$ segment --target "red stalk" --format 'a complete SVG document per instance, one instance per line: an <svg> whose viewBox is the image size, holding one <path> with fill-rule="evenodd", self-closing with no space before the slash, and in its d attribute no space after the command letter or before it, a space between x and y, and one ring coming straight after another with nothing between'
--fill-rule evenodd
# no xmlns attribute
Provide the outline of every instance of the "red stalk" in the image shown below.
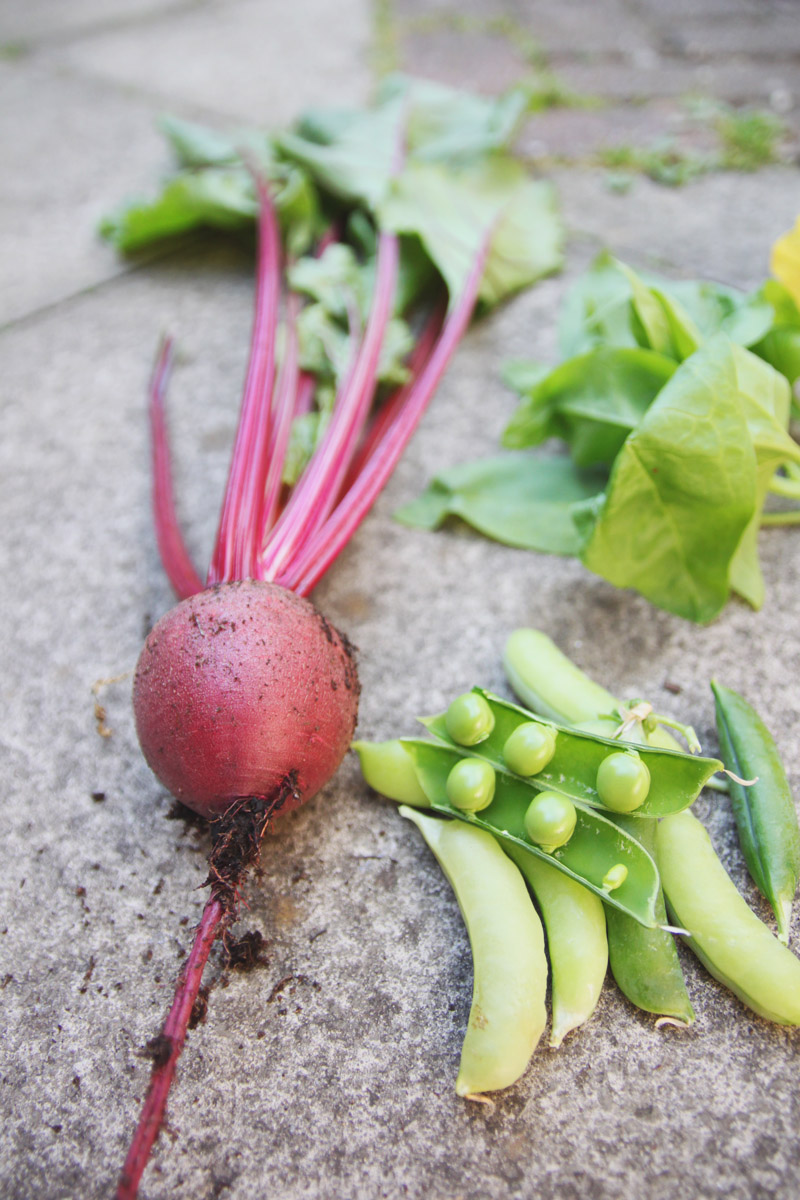
<svg viewBox="0 0 800 1200"><path fill-rule="evenodd" d="M325 520L333 507L368 414L373 396L381 347L391 311L398 266L398 242L393 234L382 233L379 238L376 280L372 306L365 334L353 369L340 390L332 416L321 445L311 459L266 547L263 559L261 577L268 580L276 579L290 559Z"/></svg>
<svg viewBox="0 0 800 1200"><path fill-rule="evenodd" d="M255 311L249 361L240 416L216 542L208 575L209 584L245 577L249 546L253 543L263 496L264 461L269 437L269 409L273 385L278 310L280 294L280 238L274 209L266 182L258 176L256 180L259 197L259 240Z"/></svg>
<svg viewBox="0 0 800 1200"><path fill-rule="evenodd" d="M299 309L299 299L295 293L289 293L287 301L286 338L284 358L273 398L273 406L271 414L271 436L261 512L257 537L253 540L250 573L255 578L258 574L263 537L272 527L276 520L282 484L282 476L293 420L297 410L300 381L298 362L297 316ZM311 392L308 398L309 405L313 394L313 380L305 376L309 380Z"/></svg>
<svg viewBox="0 0 800 1200"><path fill-rule="evenodd" d="M165 397L174 356L173 340L166 338L161 345L150 387L150 413L153 479L153 511L156 536L161 560L172 587L180 599L184 599L203 590L203 584L191 560L179 526L175 509L170 453L165 420Z"/></svg>
<svg viewBox="0 0 800 1200"><path fill-rule="evenodd" d="M443 323L445 305L430 314L409 357L408 366L411 378L387 398L372 419L351 463L340 494L340 498L347 492L361 472L384 433L404 404L410 388L426 362L432 350Z"/></svg>
<svg viewBox="0 0 800 1200"><path fill-rule="evenodd" d="M165 1057L159 1057L154 1062L149 1088L119 1182L116 1200L135 1200L141 1176L147 1164L151 1150L162 1124L169 1090L186 1036L193 1006L198 994L204 968L224 913L223 905L213 891L204 908L191 951L180 977L172 1006L159 1039L165 1050Z"/></svg>
<svg viewBox="0 0 800 1200"><path fill-rule="evenodd" d="M380 437L361 473L320 530L304 544L294 559L277 578L277 582L304 597L309 593L344 547L369 510L388 479L421 418L461 338L467 329L477 297L488 249L488 236L474 263L457 304L446 319L442 332L430 357Z"/></svg>

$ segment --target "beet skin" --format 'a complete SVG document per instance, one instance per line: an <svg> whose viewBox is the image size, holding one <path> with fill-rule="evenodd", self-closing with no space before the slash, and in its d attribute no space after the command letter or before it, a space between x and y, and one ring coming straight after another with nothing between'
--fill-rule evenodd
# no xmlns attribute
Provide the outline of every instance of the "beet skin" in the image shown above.
<svg viewBox="0 0 800 1200"><path fill-rule="evenodd" d="M238 798L253 797L271 802L289 794L281 809L293 807L317 792L335 772L352 739L356 723L359 688L352 647L308 601L274 584L247 580L221 584L185 599L158 622L145 642L136 670L133 693L137 733L148 764L167 789L179 800L207 818L218 817Z"/></svg>

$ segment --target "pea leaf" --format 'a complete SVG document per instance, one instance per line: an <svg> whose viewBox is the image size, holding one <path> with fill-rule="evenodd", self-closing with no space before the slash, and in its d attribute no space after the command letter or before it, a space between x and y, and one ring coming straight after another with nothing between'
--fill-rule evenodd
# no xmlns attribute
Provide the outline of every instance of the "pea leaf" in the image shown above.
<svg viewBox="0 0 800 1200"><path fill-rule="evenodd" d="M562 357L567 358L584 353L600 344L618 347L635 347L639 344L633 332L632 323L630 283L619 269L617 261L607 252L601 252L591 266L572 286L565 297L559 321L559 344Z"/></svg>
<svg viewBox="0 0 800 1200"><path fill-rule="evenodd" d="M721 331L740 345L752 346L764 336L776 320L775 307L761 290L749 294L709 281L668 280L646 272L636 272L604 251L571 288L564 302L559 327L559 343L564 358L579 354L598 344L622 347L640 346L652 349L681 361L696 349L702 341Z"/></svg>
<svg viewBox="0 0 800 1200"><path fill-rule="evenodd" d="M782 459L797 459L800 452L774 414L777 408L786 406L773 372L774 396L758 403L748 390L756 370L753 357L719 334L680 366L626 442L615 463L605 496L575 513L584 541L581 557L587 566L619 587L633 587L661 607L698 622L709 622L724 606L731 588L731 565L759 510L761 485L760 466ZM753 575L753 553L746 540L734 576L744 592L757 599L759 589Z"/></svg>
<svg viewBox="0 0 800 1200"><path fill-rule="evenodd" d="M605 476L595 472L580 472L565 457L535 458L527 454L505 456L459 465L437 475L424 494L394 513L403 524L434 530L450 516L458 517L485 535L508 545L555 554L572 555L578 552L580 542L572 516L572 506L598 493L605 482Z"/></svg>
<svg viewBox="0 0 800 1200"><path fill-rule="evenodd" d="M734 345L733 352L739 392L756 454L756 494L755 511L743 534L730 568L731 588L757 609L762 606L764 599L764 583L759 561L757 542L761 516L773 476L778 467L791 460L798 461L797 446L785 431L789 421L790 393L786 380L759 358Z"/></svg>
<svg viewBox="0 0 800 1200"><path fill-rule="evenodd" d="M636 427L662 387L674 372L676 365L672 359L645 349L597 346L587 353L574 357L543 376L538 369L528 376L515 364L505 379L523 395L523 401L504 432L503 444L511 449L534 446L551 437L560 437L568 443L575 463L581 467L612 463L629 432Z"/></svg>

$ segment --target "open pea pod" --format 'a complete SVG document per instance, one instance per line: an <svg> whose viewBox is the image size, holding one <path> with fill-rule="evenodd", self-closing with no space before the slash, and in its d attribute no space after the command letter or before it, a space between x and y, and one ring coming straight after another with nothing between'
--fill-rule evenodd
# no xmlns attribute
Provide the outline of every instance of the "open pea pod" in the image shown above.
<svg viewBox="0 0 800 1200"><path fill-rule="evenodd" d="M454 808L447 799L446 782L451 770L460 759L473 756L471 751L421 739L401 739L401 744L412 761L418 781L435 811L473 824L493 834L498 838L548 862L591 890L607 903L628 914L643 925L654 929L658 924L655 905L659 890L659 876L654 860L636 839L578 799L575 803L577 818L574 832L567 843L550 854L530 842L524 831L524 814L539 788L497 766L494 797L490 805L474 815ZM602 885L609 870L620 864L628 869L623 883L612 891Z"/></svg>
<svg viewBox="0 0 800 1200"><path fill-rule="evenodd" d="M484 758L497 770L510 773L503 756L504 745L512 732L523 723L534 722L548 726L557 732L555 753L545 768L525 781L537 790L553 790L601 811L606 807L598 796L596 785L598 767L607 756L624 748L619 741L546 721L525 709L478 688L472 691L482 696L491 707L495 726L481 742L468 748L472 756ZM646 798L631 815L642 817L661 817L677 813L689 807L712 775L724 767L719 760L643 745L635 748L650 772L650 787ZM448 734L444 713L421 719L428 731L439 741L464 751Z"/></svg>

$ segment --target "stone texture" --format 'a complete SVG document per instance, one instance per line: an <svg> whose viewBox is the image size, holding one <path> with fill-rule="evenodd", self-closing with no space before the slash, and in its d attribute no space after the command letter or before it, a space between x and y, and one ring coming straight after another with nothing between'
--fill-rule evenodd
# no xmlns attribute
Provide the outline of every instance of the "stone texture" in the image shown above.
<svg viewBox="0 0 800 1200"><path fill-rule="evenodd" d="M550 108L531 116L521 129L517 142L519 152L529 157L555 156L573 160L586 159L607 148L623 146L645 149L668 142L684 152L709 154L718 149L716 134L706 123L694 120L683 105L670 99L639 106L611 105L591 109L577 108Z"/></svg>
<svg viewBox="0 0 800 1200"><path fill-rule="evenodd" d="M68 4L60 0L7 0L0 15L0 45L26 47L33 43L52 42L101 26L111 27L162 16L164 12L201 4L204 0L69 0Z"/></svg>
<svg viewBox="0 0 800 1200"><path fill-rule="evenodd" d="M275 112L318 97L324 83L338 101L366 86L367 11L355 6L324 30L315 0L285 7L232 2L174 11L167 6L124 31L79 37L2 68L32 154L11 159L25 180L4 182L0 228L18 223L26 206L42 205L45 254L31 224L17 242L16 288L43 274L0 337L0 502L4 572L0 573L0 779L2 1035L0 1193L9 1200L98 1200L111 1194L148 1074L138 1049L157 1031L201 907L207 834L167 817L171 803L146 769L134 740L127 679L146 629L171 601L151 535L144 394L156 341L168 327L182 348L170 397L180 510L198 563L208 558L236 415L250 325L253 265L233 248L175 255L118 276L81 225L92 214L79 178L59 155L86 122L91 136L75 161L92 177L108 172L103 198L118 188L112 130L117 126L130 178L145 187L162 162L149 121L164 86L186 116L202 111L223 123L257 92ZM793 1200L800 1189L799 1036L756 1019L687 957L686 972L699 1023L690 1031L658 1030L608 983L593 1021L556 1052L541 1049L525 1077L488 1107L464 1105L452 1092L471 991L469 947L450 888L412 827L366 789L350 759L331 785L271 833L241 923L269 938L269 966L220 986L217 959L208 1018L189 1037L161 1140L140 1192L144 1200L382 1198L616 1200L620 1197ZM734 602L714 625L698 630L591 576L573 561L514 553L455 526L436 536L399 527L390 514L446 465L491 452L515 402L497 380L507 356L555 357L555 314L569 284L603 244L638 265L752 287L764 277L770 243L797 215L797 170L713 176L673 192L638 179L624 197L607 191L604 172L564 168L555 173L570 232L566 270L472 329L385 495L315 596L322 609L360 645L363 737L414 733L414 719L477 681L505 693L499 655L507 632L522 623L542 627L592 674L620 694L641 693L691 720L712 748L711 674L749 695L775 733L796 790L800 785L800 654L797 637L800 543L791 530L767 530L760 539L768 596L761 614ZM48 188L60 175L76 247L68 267L48 273ZM698 807L735 879L761 914L765 909L746 880L726 803L704 800ZM262 56L226 61L236 20L281 69L261 74ZM302 74L290 40L301 26L315 74ZM97 736L92 685L114 676L98 693L112 736ZM197 80L218 68L220 78L206 94ZM185 58L177 53L180 29L190 34ZM163 35L173 58L158 60Z"/></svg>
<svg viewBox="0 0 800 1200"><path fill-rule="evenodd" d="M50 70L38 60L25 58L5 65L0 72L0 137L4 166L0 186L3 220L0 226L0 255L3 265L0 281L0 324L16 319L120 273L124 269L117 257L97 236L99 219L118 206L124 196L144 192L167 162L166 152L155 128L155 108L96 81L72 78Z"/></svg>
<svg viewBox="0 0 800 1200"><path fill-rule="evenodd" d="M523 57L509 40L500 34L479 32L461 33L431 31L409 33L403 40L402 66L405 71L452 86L464 86L464 81L469 78L469 86L480 93L493 94L510 88L527 74L527 66Z"/></svg>
<svg viewBox="0 0 800 1200"><path fill-rule="evenodd" d="M710 62L696 63L681 59L667 59L662 62L653 51L647 61L621 63L609 60L587 61L553 58L552 64L562 81L576 91L617 101L642 102L654 97L678 97L690 95L707 95L736 105L753 104L765 107L776 94L788 94L794 103L798 93L798 72L794 64L782 62L761 63L744 58L722 58Z"/></svg>
<svg viewBox="0 0 800 1200"><path fill-rule="evenodd" d="M344 0L337 8L335 25L330 27L331 9L326 0L310 0L278 7L260 0L224 2L191 7L121 31L102 32L67 44L57 52L59 65L155 97L162 106L192 106L197 110L276 128L296 117L302 108L334 99L340 105L361 101L369 87L366 57L367 18L362 0Z"/></svg>

